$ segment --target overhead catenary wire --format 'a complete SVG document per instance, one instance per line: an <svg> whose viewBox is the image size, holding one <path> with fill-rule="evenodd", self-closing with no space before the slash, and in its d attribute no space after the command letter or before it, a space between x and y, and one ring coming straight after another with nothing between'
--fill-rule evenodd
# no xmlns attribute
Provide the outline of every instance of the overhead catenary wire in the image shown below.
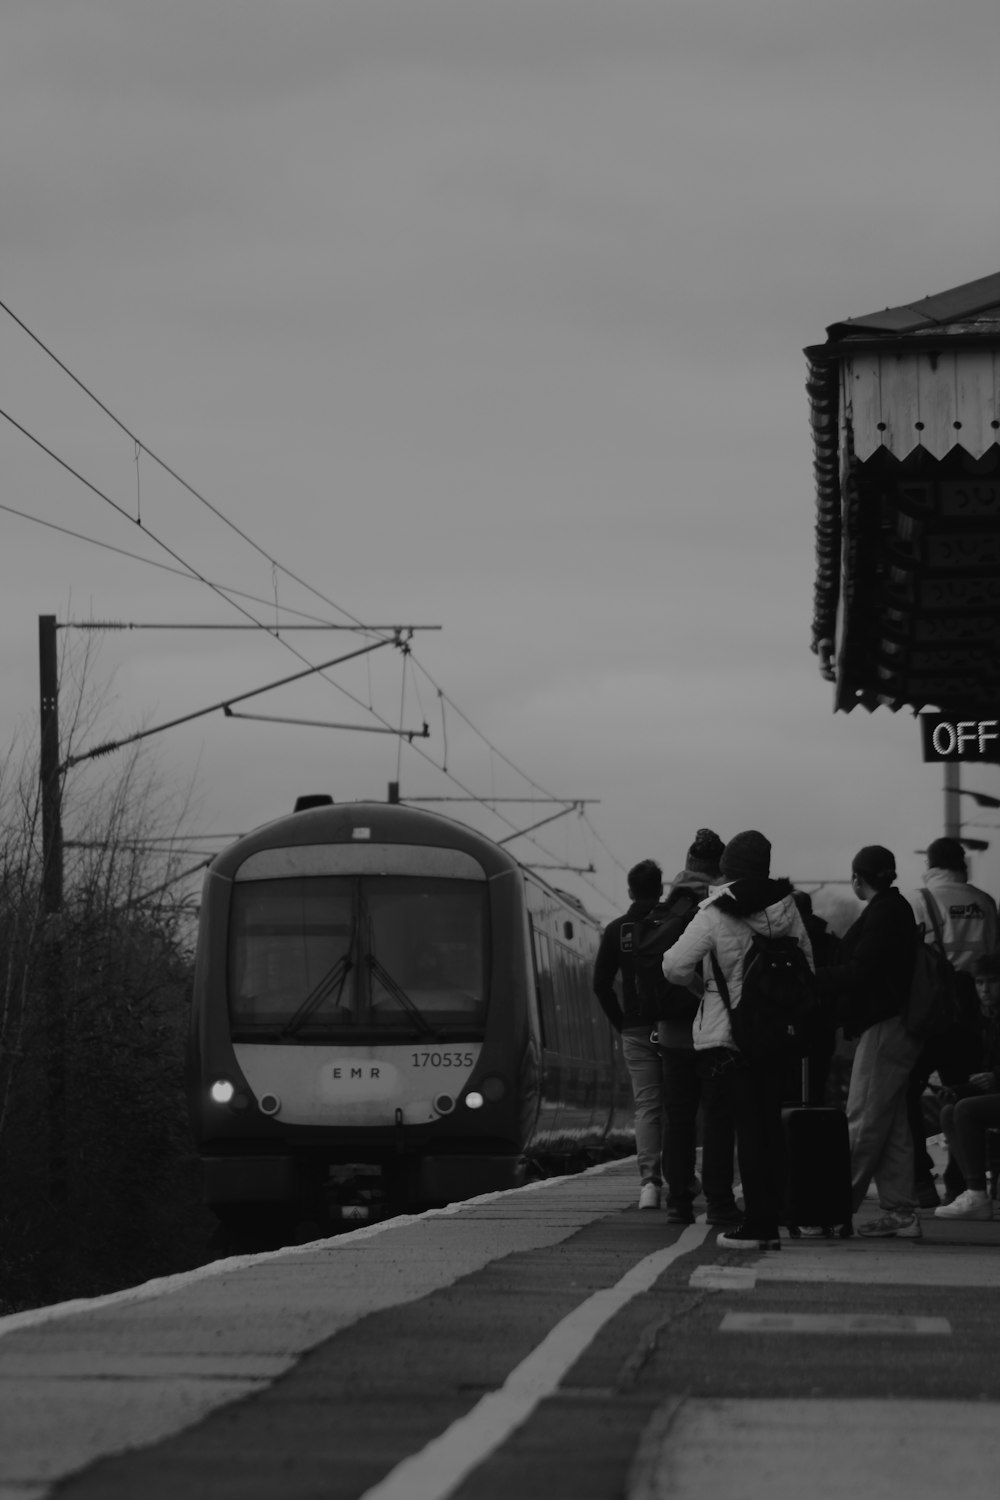
<svg viewBox="0 0 1000 1500"><path fill-rule="evenodd" d="M65 461L0 407L0 415L74 477L134 525L138 524L144 532L185 570L185 575L213 590L217 596L239 611L257 627L278 639L280 644L311 666L291 644L278 636L274 627L266 625L185 560L164 541L142 525L139 488L139 461L143 453L257 553L271 564L273 575L278 570L352 623L361 631L372 631L360 619L279 561L235 523L138 437L1 298L0 308L133 443L137 473L137 514L135 518ZM484 735L458 705L444 692L421 664L415 663L439 693L443 717L445 701L499 759L537 791L544 792L543 788L522 770ZM447 753L441 766L410 738L408 742L415 751L462 790L472 796L467 787L447 769ZM332 686L388 726L388 721L372 707L368 707L341 684L327 678L321 670L314 669ZM531 830L515 830L551 859L557 857L531 836ZM513 829L513 824L494 808L493 813ZM587 821L608 857L614 858ZM610 899L588 880L588 885L605 899ZM406 660L404 656L403 687L405 693ZM274 604L277 605L277 586L275 577ZM398 759L402 750L402 737L399 744Z"/></svg>
<svg viewBox="0 0 1000 1500"><path fill-rule="evenodd" d="M0 510L84 543L188 580L198 582L186 567L175 567L169 564L117 546L31 514L6 504L0 503ZM217 581L208 580L218 593L245 598L255 603L270 607L273 601ZM284 609L286 613L331 629L354 629L352 625L341 625L325 621L317 614L285 605ZM277 634L281 629L288 629L287 625L273 626L262 624L257 627L269 633ZM376 630L386 627L372 626Z"/></svg>
<svg viewBox="0 0 1000 1500"><path fill-rule="evenodd" d="M212 704L161 724L150 727L114 741L101 744L77 755L68 756L59 769L66 770L88 759L96 758L163 731L186 723L220 710L232 718L231 705L252 698L330 667L381 648L389 641L375 641L357 650L315 667L310 665L302 672L293 674L280 680L216 702Z"/></svg>
<svg viewBox="0 0 1000 1500"><path fill-rule="evenodd" d="M325 676L323 669L318 669L288 641L276 636L273 629L257 619L251 612L225 594L147 527L143 527L144 534L148 536L186 570L186 576L205 585L257 627L270 636L334 687L362 708L366 707L362 701L342 685ZM132 524L135 524L127 511L15 419L4 409L0 407L0 416L5 419L55 462ZM360 632L373 634L380 643L388 643L389 637L359 625Z"/></svg>
<svg viewBox="0 0 1000 1500"><path fill-rule="evenodd" d="M280 563L143 442L141 438L98 397L70 368L1 298L0 307L22 330L63 372L135 445L138 459L138 450L145 452L148 457L195 499L215 515L218 519L275 568L360 627L363 623L348 610L339 605Z"/></svg>
<svg viewBox="0 0 1000 1500"><path fill-rule="evenodd" d="M325 667L316 667L288 641L274 635L274 629L257 620L252 613L222 591L147 527L143 527L144 533L178 563L186 576L209 587L218 596L267 634L278 639L278 643L307 665L310 673L314 672L360 707L369 712L387 727L392 727L386 718L343 686L325 675ZM131 524L136 524L127 511L5 410L0 407L0 415L50 458ZM507 765L538 791L544 790L494 746L457 704L445 693L422 665L418 664L440 695L477 736ZM79 757L70 757L64 764L64 769L94 755L104 753L157 731L150 730L104 746ZM522 833L533 846L553 861L557 856L552 851L532 837L529 830ZM412 748L437 770L442 770L434 759L409 739ZM523 832L511 820L492 809L495 815L518 836ZM451 772L443 771L454 784L471 797L470 789ZM389 637L372 632L379 644L389 644ZM610 898L590 881L585 882L606 900ZM162 729L186 721L179 719L157 727ZM369 627L359 626L361 632L366 633ZM487 806L480 797L475 799Z"/></svg>

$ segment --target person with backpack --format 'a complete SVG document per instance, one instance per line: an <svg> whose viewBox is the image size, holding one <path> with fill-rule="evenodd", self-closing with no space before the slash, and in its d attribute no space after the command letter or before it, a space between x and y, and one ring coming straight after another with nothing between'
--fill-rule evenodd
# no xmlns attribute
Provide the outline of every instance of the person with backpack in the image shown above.
<svg viewBox="0 0 1000 1500"><path fill-rule="evenodd" d="M687 991L679 993L663 979L661 957L688 923L709 886L703 873L693 876L698 888L684 883L674 885L664 901L662 869L654 860L643 860L627 873L630 907L624 915L613 920L603 932L594 966L593 989L607 1018L622 1037L622 1048L633 1091L637 1162L640 1176L639 1209L660 1209L663 1184L663 1162L669 1136L666 1108L665 1054L660 1051L658 1021L676 1016L678 1004L691 1006ZM668 1212L673 1222L692 1222L691 1206L697 1185L694 1178L694 1144L692 1138L689 1168L682 1181L668 1174ZM698 830L716 842L721 850L721 840L706 830ZM672 1157L676 1165L687 1152L683 1149ZM729 1193L731 1198L731 1146L730 1142ZM616 990L616 979L620 973L620 998Z"/></svg>
<svg viewBox="0 0 1000 1500"><path fill-rule="evenodd" d="M972 976L976 959L994 950L998 935L997 907L989 895L969 882L964 846L957 838L941 837L928 844L922 887L906 894L918 924L923 925L925 942L939 947L958 974L957 1011L925 1041L910 1079L907 1096L908 1114L914 1141L917 1202L923 1208L936 1208L940 1201L933 1175L933 1163L926 1147L926 1132L922 1101L931 1075L936 1072L943 1087L950 1089L961 1088L971 1069L977 1048L978 1012ZM966 1186L956 1158L951 1155L943 1176L948 1203Z"/></svg>
<svg viewBox="0 0 1000 1500"><path fill-rule="evenodd" d="M809 1098L815 1105L825 1102L833 1056L836 1049L836 1026L829 1008L821 1008L812 1020L806 1040L807 1045ZM840 940L825 920L814 911L812 900L808 893L795 890L793 896L809 937L815 970L837 962L840 952ZM797 1058L791 1071L795 1076L791 1078L788 1093L790 1099L799 1099L801 1092L801 1068Z"/></svg>
<svg viewBox="0 0 1000 1500"><path fill-rule="evenodd" d="M706 1218L709 1225L728 1226L742 1219L733 1193L734 1120L727 1098L704 1096L691 1027L701 998L688 989L668 984L662 975L662 946L658 961L663 986L659 1007L658 1038L663 1057L666 1134L664 1154L668 1195L668 1222L689 1224L695 1219L691 1185L695 1178L698 1116L700 1111L702 1127L702 1181L706 1202ZM719 862L724 849L723 840L712 830L700 827L686 855L684 867L673 880L667 912L692 915L722 877ZM679 926L670 937L667 946L671 946L682 930Z"/></svg>
<svg viewBox="0 0 1000 1500"><path fill-rule="evenodd" d="M883 1215L858 1227L860 1237L921 1237L915 1202L913 1148L906 1106L907 1082L922 1045L908 1033L902 1016L909 1000L918 938L913 913L905 897L895 888L896 872L894 855L881 845L862 847L852 862L852 891L866 907L842 938L839 962L816 970L818 992L834 1003L836 1018L846 1038L859 1038L852 1065L847 1105L854 1213L861 1206L873 1178L876 1184Z"/></svg>
<svg viewBox="0 0 1000 1500"><path fill-rule="evenodd" d="M792 1017L782 1006L765 1004L770 980L779 985L782 968L794 977L790 989L803 995L813 966L810 944L788 880L770 878L771 843L758 830L746 830L728 841L719 860L724 884L711 892L676 943L663 955L663 976L676 985L704 984L703 995L691 1029L705 1107L728 1106L733 1116L745 1207L743 1221L719 1234L717 1242L723 1248L742 1250L780 1249L779 1227L784 1199L785 1149L781 1113L789 1049L788 1032ZM769 1028L772 1015L778 1019L776 1031Z"/></svg>
<svg viewBox="0 0 1000 1500"><path fill-rule="evenodd" d="M648 858L632 867L627 876L630 906L622 916L612 920L604 930L594 964L593 989L608 1020L622 1038L622 1049L633 1092L637 1164L640 1178L639 1207L642 1211L661 1208L664 1116L663 1059L653 1035L657 1022L655 1000L638 994L633 954L638 928L661 907L663 888L662 868L654 861ZM620 973L620 1000L614 983Z"/></svg>

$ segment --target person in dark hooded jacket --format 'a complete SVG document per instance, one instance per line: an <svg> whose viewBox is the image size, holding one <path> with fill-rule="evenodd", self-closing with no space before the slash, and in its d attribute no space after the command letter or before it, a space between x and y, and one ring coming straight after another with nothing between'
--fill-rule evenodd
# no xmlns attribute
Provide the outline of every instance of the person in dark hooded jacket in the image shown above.
<svg viewBox="0 0 1000 1500"><path fill-rule="evenodd" d="M894 885L896 874L894 855L883 846L862 847L852 862L852 890L866 908L842 938L840 962L817 970L817 989L836 1004L836 1018L847 1038L858 1037L847 1101L854 1211L859 1208L874 1177L883 1215L857 1229L861 1236L919 1238L922 1233L916 1211L913 1144L907 1113L907 1085L921 1046L907 1034L902 1018L912 979L918 936L912 909Z"/></svg>
<svg viewBox="0 0 1000 1500"><path fill-rule="evenodd" d="M785 1152L781 1113L787 1062L785 1056L752 1061L741 1054L732 1037L731 1014L741 1002L743 964L755 931L768 936L794 936L812 965L811 946L788 880L770 878L771 843L755 829L737 834L725 847L719 864L725 883L706 899L678 942L663 957L663 973L670 982L684 986L701 977L705 991L691 1031L703 1082L703 1099L725 1098L733 1112L745 1207L744 1222L718 1236L719 1246L735 1249L780 1249L779 1226L784 1196ZM728 1005L717 985L713 957L721 970L728 993Z"/></svg>
<svg viewBox="0 0 1000 1500"><path fill-rule="evenodd" d="M659 906L663 890L662 870L656 862L647 858L631 868L627 875L630 905L625 914L612 920L603 932L594 966L593 989L605 1014L622 1039L622 1052L631 1082L635 1107L634 1119L637 1165L640 1177L639 1208L645 1210L661 1208L664 1131L665 1124L663 1059L653 1035L657 1019L637 991L632 960L622 941L623 928L652 913ZM621 974L621 1000L614 984Z"/></svg>

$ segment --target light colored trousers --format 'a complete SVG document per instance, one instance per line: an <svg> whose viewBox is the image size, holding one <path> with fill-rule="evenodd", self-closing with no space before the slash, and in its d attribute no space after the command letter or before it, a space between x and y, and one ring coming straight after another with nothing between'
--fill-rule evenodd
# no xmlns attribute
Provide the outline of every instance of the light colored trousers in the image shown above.
<svg viewBox="0 0 1000 1500"><path fill-rule="evenodd" d="M856 1213L864 1199L870 1182L874 1179L883 1211L913 1213L916 1207L914 1179L914 1151L907 1111L907 1084L922 1047L907 1035L900 1019L894 1017L869 1027L860 1037L854 1057L847 1103L847 1114L851 1151L853 1206Z"/></svg>
<svg viewBox="0 0 1000 1500"><path fill-rule="evenodd" d="M651 1027L641 1029L629 1029L622 1032L623 1055L630 1077L634 1100L634 1123L638 1169L641 1181L662 1184L662 1156L665 1132L663 1059L658 1046L650 1040Z"/></svg>

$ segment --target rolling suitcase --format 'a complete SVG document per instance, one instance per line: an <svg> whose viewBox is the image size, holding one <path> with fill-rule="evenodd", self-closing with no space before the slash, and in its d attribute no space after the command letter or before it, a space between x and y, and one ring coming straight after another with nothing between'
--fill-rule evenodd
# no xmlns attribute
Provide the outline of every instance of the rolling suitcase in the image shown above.
<svg viewBox="0 0 1000 1500"><path fill-rule="evenodd" d="M802 1059L802 1104L782 1109L782 1120L785 1138L787 1167L787 1193L786 1218L790 1234L799 1238L802 1226L818 1227L829 1236L837 1230L843 1239L853 1235L851 1160L846 1115L841 1109L812 1104L809 1100L808 1059Z"/></svg>

